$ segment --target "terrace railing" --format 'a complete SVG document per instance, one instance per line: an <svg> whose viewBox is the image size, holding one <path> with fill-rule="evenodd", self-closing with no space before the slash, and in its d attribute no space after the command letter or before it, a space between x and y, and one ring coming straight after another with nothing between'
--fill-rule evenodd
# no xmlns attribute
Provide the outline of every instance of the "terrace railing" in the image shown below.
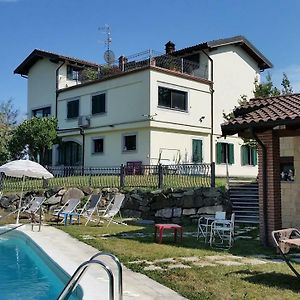
<svg viewBox="0 0 300 300"><path fill-rule="evenodd" d="M26 179L25 183L24 190L36 190L58 186L70 187L75 186L82 187L87 186L95 188L113 187L120 188L130 187L155 189L156 188L166 188L170 187L177 188L211 187L215 187L215 166L213 162L212 164L184 164L164 165L160 164L156 165L139 165L136 167L122 165L114 167L93 167L71 166L62 166L48 167L48 169L55 177L48 180ZM9 177L2 174L1 184L3 191L17 191L21 189L21 179Z"/></svg>

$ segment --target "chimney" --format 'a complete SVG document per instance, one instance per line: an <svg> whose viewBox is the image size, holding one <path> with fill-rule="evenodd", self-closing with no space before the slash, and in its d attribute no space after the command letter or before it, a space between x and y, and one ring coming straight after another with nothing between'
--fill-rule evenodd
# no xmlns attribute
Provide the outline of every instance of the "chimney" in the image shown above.
<svg viewBox="0 0 300 300"><path fill-rule="evenodd" d="M174 52L175 50L175 44L173 42L169 41L165 44L165 50L166 54L170 54Z"/></svg>

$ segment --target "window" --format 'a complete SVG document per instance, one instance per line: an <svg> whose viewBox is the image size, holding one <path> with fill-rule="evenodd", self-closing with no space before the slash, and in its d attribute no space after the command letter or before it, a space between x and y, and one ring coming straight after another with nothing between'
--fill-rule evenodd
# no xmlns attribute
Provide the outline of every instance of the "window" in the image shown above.
<svg viewBox="0 0 300 300"><path fill-rule="evenodd" d="M225 143L217 143L217 160L216 158L217 164L226 163L228 160L228 164L233 164L234 162L234 146L233 144Z"/></svg>
<svg viewBox="0 0 300 300"><path fill-rule="evenodd" d="M241 146L241 164L242 166L249 165L256 166L257 164L257 150L254 148L246 145L242 145L244 146Z"/></svg>
<svg viewBox="0 0 300 300"><path fill-rule="evenodd" d="M158 105L164 107L178 110L187 111L187 92L186 92L175 90L170 89L162 87L158 87Z"/></svg>
<svg viewBox="0 0 300 300"><path fill-rule="evenodd" d="M32 110L32 116L35 117L47 117L51 115L51 107L49 106L50 107L46 107L38 109Z"/></svg>
<svg viewBox="0 0 300 300"><path fill-rule="evenodd" d="M197 163L201 163L203 161L202 154L202 140L194 139L192 141L192 162Z"/></svg>
<svg viewBox="0 0 300 300"><path fill-rule="evenodd" d="M294 163L294 157L292 156L290 157L280 157L280 176L282 181L294 181L295 172Z"/></svg>
<svg viewBox="0 0 300 300"><path fill-rule="evenodd" d="M92 96L92 114L94 114L105 113L106 111L105 98L106 98L104 93L102 94L100 94Z"/></svg>
<svg viewBox="0 0 300 300"><path fill-rule="evenodd" d="M103 153L104 151L104 139L102 138L96 138L98 139L93 139L93 153Z"/></svg>
<svg viewBox="0 0 300 300"><path fill-rule="evenodd" d="M67 79L70 80L79 80L79 74L81 69L77 67L69 65L67 67Z"/></svg>
<svg viewBox="0 0 300 300"><path fill-rule="evenodd" d="M67 118L77 118L79 115L79 100L72 100L74 101L69 101L67 104Z"/></svg>
<svg viewBox="0 0 300 300"><path fill-rule="evenodd" d="M123 138L123 151L132 151L136 150L136 135L125 135Z"/></svg>

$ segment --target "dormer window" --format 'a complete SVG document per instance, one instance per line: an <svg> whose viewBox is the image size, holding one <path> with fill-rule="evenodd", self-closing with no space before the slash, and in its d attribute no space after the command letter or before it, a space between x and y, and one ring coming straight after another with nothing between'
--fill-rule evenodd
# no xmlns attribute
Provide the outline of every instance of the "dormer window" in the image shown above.
<svg viewBox="0 0 300 300"><path fill-rule="evenodd" d="M78 81L79 79L79 74L81 69L75 66L69 65L67 67L67 79L70 80L74 80Z"/></svg>

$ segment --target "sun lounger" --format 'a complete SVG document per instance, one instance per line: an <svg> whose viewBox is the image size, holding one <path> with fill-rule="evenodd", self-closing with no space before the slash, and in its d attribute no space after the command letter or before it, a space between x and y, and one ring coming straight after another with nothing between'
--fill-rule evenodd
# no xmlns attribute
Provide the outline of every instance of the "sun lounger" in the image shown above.
<svg viewBox="0 0 300 300"><path fill-rule="evenodd" d="M102 196L101 194L92 194L82 209L80 213L80 217L85 217L87 220L85 224L85 226L91 221L93 214L96 213L98 217L99 220L100 216L99 211L99 206Z"/></svg>
<svg viewBox="0 0 300 300"><path fill-rule="evenodd" d="M298 229L294 228L287 228L289 229L285 229L274 231L272 233L272 237L276 246L280 253L283 258L289 267L298 278L300 278L300 274L299 273L293 266L286 255L290 250L290 249L295 248L300 249L300 232Z"/></svg>
<svg viewBox="0 0 300 300"><path fill-rule="evenodd" d="M100 217L98 224L101 222L101 219L104 219L108 221L107 227L109 226L111 222L119 224L128 225L122 222L122 216L120 210L122 205L125 198L125 195L120 193L116 193L118 194L115 194L112 200L105 211L103 215L101 216ZM117 222L118 221L113 221L114 217L118 214L119 214L121 220Z"/></svg>
<svg viewBox="0 0 300 300"><path fill-rule="evenodd" d="M60 209L53 213L53 216L57 216L56 220L57 224L60 218L61 217L65 218L63 220L66 226L66 224L67 218L73 214L76 214L76 209L80 202L80 199L70 198ZM77 213L77 214L79 218L79 213Z"/></svg>

